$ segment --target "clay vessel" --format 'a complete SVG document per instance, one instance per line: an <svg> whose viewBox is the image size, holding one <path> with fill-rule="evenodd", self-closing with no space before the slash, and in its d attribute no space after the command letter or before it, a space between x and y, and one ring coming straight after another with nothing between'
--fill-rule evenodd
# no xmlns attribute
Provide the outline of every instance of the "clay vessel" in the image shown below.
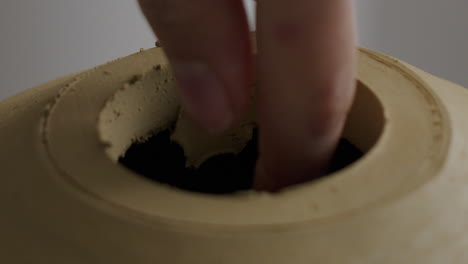
<svg viewBox="0 0 468 264"><path fill-rule="evenodd" d="M415 264L468 263L468 117L468 91L452 83L435 77L398 60L372 51L361 49L359 53L358 92L343 135L366 153L363 158L342 170L320 180L291 187L275 194L247 191L224 196L194 193L147 180L117 163L117 159L135 140L139 140L176 122L178 132L172 136L182 144L191 163L196 164L214 153L239 150L251 135L254 119L248 116L241 127L216 138L207 137L181 115L175 85L161 48L140 52L96 68L44 84L0 103L0 209L0 263L97 263L246 264L307 264L311 263L334 264Z"/></svg>

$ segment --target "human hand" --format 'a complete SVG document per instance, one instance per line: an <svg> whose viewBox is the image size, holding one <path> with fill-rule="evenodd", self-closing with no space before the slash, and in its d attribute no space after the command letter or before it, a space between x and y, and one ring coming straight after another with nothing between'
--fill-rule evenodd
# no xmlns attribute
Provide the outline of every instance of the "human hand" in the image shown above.
<svg viewBox="0 0 468 264"><path fill-rule="evenodd" d="M333 154L354 96L355 35L352 2L348 0L262 0L257 2L257 54L254 62L246 14L241 0L138 0L143 12L164 47L180 86L183 105L192 118L208 131L218 132L233 126L247 110L251 93L254 63L257 77L257 104L260 158L258 162L254 187L258 190L275 191L283 187L306 181L324 173Z"/></svg>

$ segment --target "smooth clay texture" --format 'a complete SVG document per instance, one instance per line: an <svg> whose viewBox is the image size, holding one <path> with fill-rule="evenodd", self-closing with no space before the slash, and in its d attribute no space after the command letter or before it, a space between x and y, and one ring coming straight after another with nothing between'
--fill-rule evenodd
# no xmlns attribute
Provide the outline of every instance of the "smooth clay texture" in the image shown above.
<svg viewBox="0 0 468 264"><path fill-rule="evenodd" d="M276 194L247 191L224 195L191 192L149 180L119 164L118 160L134 142L141 141L162 130L173 128L172 139L182 145L189 165L196 166L213 155L226 152L238 153L252 136L255 113L251 112L238 128L216 137L208 136L186 118L178 100L176 84L161 48L142 51L99 67L42 85L0 103L0 173L2 181L0 185L0 262L5 263L83 263L146 264L153 263L190 264L259 264L307 264L312 263L335 264L431 264L468 262L468 146L468 121L465 115L468 103L468 92L458 85L439 79L396 59L362 48L359 53L358 92L343 135L366 154L361 159L345 168L319 180L287 188Z"/></svg>

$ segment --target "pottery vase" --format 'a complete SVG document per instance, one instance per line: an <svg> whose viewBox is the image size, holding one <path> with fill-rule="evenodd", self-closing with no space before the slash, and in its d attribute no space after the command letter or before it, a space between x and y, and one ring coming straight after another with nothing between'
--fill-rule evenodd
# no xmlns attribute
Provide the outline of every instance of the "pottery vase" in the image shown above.
<svg viewBox="0 0 468 264"><path fill-rule="evenodd" d="M239 151L251 136L254 125L254 114L248 116L240 127L215 138L206 135L182 115L175 82L161 48L154 48L39 86L0 103L0 209L0 262L13 264L26 263L97 263L246 264L313 264L419 264L468 263L468 91L457 85L433 76L397 59L370 50L360 49L356 98L344 131L344 136L366 154L362 158L343 169L318 180L286 188L277 194L247 191L224 195L191 192L149 180L119 164L118 159L132 143L176 124L176 133L172 136L183 146L190 164L198 164L215 153Z"/></svg>

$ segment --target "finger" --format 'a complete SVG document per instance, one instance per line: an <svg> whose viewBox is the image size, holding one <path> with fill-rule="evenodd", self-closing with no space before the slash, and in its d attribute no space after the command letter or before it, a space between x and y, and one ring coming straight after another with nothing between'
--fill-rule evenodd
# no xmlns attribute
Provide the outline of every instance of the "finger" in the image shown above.
<svg viewBox="0 0 468 264"><path fill-rule="evenodd" d="M296 0L292 1L276 0L259 0L257 9L258 73L259 90L258 95L258 115L260 126L260 159L255 185L257 189L275 190L281 187L306 181L323 174L335 148L343 127L354 93L355 36L352 9L352 2L348 0Z"/></svg>
<svg viewBox="0 0 468 264"><path fill-rule="evenodd" d="M250 91L251 77L251 57L248 24L243 5L241 0L228 1L212 0L139 0L142 10L163 46L172 66L180 87L182 102L189 115L203 127L212 132L217 132L227 129L246 111Z"/></svg>

